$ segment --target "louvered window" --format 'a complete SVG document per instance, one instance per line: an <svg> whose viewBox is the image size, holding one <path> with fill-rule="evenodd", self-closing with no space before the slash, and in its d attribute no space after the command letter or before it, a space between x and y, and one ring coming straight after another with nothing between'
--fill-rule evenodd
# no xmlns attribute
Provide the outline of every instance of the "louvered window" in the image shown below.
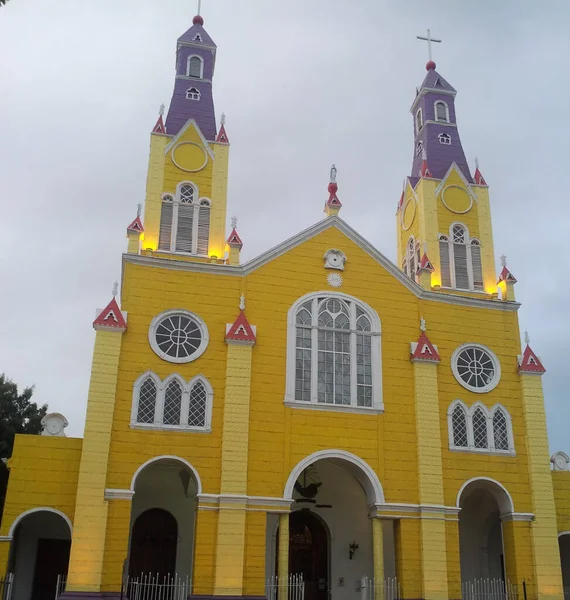
<svg viewBox="0 0 570 600"><path fill-rule="evenodd" d="M467 249L466 245L458 243L454 243L455 283L455 287L459 289L469 290L469 276L467 262Z"/></svg>
<svg viewBox="0 0 570 600"><path fill-rule="evenodd" d="M413 236L408 240L407 249L407 268L408 266L407 274L410 278L415 279L415 274L417 269L416 258L416 246Z"/></svg>
<svg viewBox="0 0 570 600"><path fill-rule="evenodd" d="M473 286L475 290L483 290L483 278L482 267L481 252L481 248L478 242L472 240L471 247L471 255L473 275Z"/></svg>
<svg viewBox="0 0 570 600"><path fill-rule="evenodd" d="M417 110L416 117L416 133L419 132L423 125L423 117L421 108Z"/></svg>
<svg viewBox="0 0 570 600"><path fill-rule="evenodd" d="M440 251L441 285L444 287L451 287L452 283L451 281L450 258L450 253L449 242L447 238L443 236L440 237L439 246Z"/></svg>
<svg viewBox="0 0 570 600"><path fill-rule="evenodd" d="M198 79L202 78L202 69L203 63L201 58L197 56L192 56L188 58L188 68L187 72L188 76L194 78L198 78Z"/></svg>
<svg viewBox="0 0 570 600"><path fill-rule="evenodd" d="M447 105L443 101L439 101L435 103L435 113L436 121L441 122L445 122L445 123L449 122L449 114Z"/></svg>
<svg viewBox="0 0 570 600"><path fill-rule="evenodd" d="M205 198L197 202L198 193L195 187L189 184L183 184L180 188L176 198L169 194L163 195L159 241L159 250L170 252L179 252L206 256L208 253L210 225L211 202Z"/></svg>

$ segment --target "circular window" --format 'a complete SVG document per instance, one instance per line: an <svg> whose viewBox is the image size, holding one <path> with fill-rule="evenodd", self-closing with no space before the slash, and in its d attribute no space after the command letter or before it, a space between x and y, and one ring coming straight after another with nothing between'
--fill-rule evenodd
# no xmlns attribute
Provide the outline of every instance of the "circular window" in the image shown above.
<svg viewBox="0 0 570 600"><path fill-rule="evenodd" d="M500 364L496 356L488 349L483 346L476 344L466 344L456 349L452 356L452 369L455 377L462 386L471 391L478 393L483 393L488 392L495 388L498 384L500 379Z"/></svg>
<svg viewBox="0 0 570 600"><path fill-rule="evenodd" d="M187 311L173 310L161 314L154 318L151 324L149 332L149 342L154 352L163 359L169 362L178 363L190 362L198 358L206 349L208 342L208 332L205 324L195 315Z"/></svg>

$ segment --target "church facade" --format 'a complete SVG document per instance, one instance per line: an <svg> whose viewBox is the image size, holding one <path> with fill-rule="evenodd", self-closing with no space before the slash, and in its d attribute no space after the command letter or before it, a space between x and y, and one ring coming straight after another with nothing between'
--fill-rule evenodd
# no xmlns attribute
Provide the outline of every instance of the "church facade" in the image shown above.
<svg viewBox="0 0 570 600"><path fill-rule="evenodd" d="M211 90L217 50L199 15L177 43L175 89L167 116L160 116L152 132L145 208L127 228L128 248L122 259L121 292L98 314L84 438L64 437L64 417L50 414L42 436L17 436L0 536L0 574L12 576L12 600L53 599L57 577L66 582L64 598L119 598L133 581L172 581L191 598L289 598L293 589L286 582L303 578L305 600L344 600L369 597L441 600L467 598L469 587L491 579L505 597L515 588L520 597L562 600L570 578L570 459L561 451L549 460L542 381L545 369L526 338L521 346L514 278L505 261L496 269L488 186L479 168L470 171L456 126L455 91L429 61L426 76L413 101L414 163L397 206L398 258L395 265L340 218L342 204L334 166L323 199L326 218L247 263L240 263L241 239L234 219L227 235L227 186L230 143L224 120L217 127Z"/></svg>

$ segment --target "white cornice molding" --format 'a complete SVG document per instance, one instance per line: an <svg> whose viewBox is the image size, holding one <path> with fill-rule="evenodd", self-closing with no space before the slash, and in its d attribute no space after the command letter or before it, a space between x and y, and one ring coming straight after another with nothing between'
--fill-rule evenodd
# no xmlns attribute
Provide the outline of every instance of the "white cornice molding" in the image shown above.
<svg viewBox="0 0 570 600"><path fill-rule="evenodd" d="M105 489L104 496L105 500L131 500L135 492L131 490L123 489Z"/></svg>
<svg viewBox="0 0 570 600"><path fill-rule="evenodd" d="M13 537L8 535L6 536L0 536L0 542L11 542L13 538L11 538Z"/></svg>
<svg viewBox="0 0 570 600"><path fill-rule="evenodd" d="M421 88L420 89L409 111L413 114L419 100L429 93L434 93L453 97L454 99L458 93L455 91L433 88L429 88Z"/></svg>
<svg viewBox="0 0 570 600"><path fill-rule="evenodd" d="M198 495L199 504L198 508L201 510L219 510L222 505L244 505L247 510L260 510L256 508L249 507L267 507L276 509L276 512L285 512L289 511L294 500L285 498L224 494L211 494L205 493ZM266 512L272 512L271 510Z"/></svg>
<svg viewBox="0 0 570 600"><path fill-rule="evenodd" d="M396 279L417 297L421 299L442 303L510 312L516 312L521 304L514 302L504 302L497 300L474 298L424 290L419 284L413 281L363 237L344 221L337 216L331 216L322 220L241 266L217 265L209 263L204 263L164 259L132 254L123 254L123 263L129 263L145 266L151 266L173 270L197 272L242 277L249 274L295 247L330 228L335 227L344 234L381 265Z"/></svg>
<svg viewBox="0 0 570 600"><path fill-rule="evenodd" d="M508 513L501 515L501 522L531 522L535 520L535 515L532 513L523 513L511 512L513 513Z"/></svg>

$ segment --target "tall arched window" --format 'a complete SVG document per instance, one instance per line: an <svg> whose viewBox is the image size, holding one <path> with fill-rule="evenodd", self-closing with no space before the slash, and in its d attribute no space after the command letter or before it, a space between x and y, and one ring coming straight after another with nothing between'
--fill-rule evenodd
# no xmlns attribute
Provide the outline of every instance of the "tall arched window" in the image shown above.
<svg viewBox="0 0 570 600"><path fill-rule="evenodd" d="M450 229L450 236L440 235L439 242L442 286L457 289L476 291L484 290L483 281L481 246L478 240L470 238L467 228L462 223L454 223Z"/></svg>
<svg viewBox="0 0 570 600"><path fill-rule="evenodd" d="M416 133L418 133L422 127L423 125L423 117L422 110L423 109L419 108L416 113L415 122L416 120Z"/></svg>
<svg viewBox="0 0 570 600"><path fill-rule="evenodd" d="M193 183L184 183L179 186L177 195L163 194L159 240L159 250L169 252L179 252L206 256L208 251L210 224L211 201L205 198L199 199L197 189Z"/></svg>
<svg viewBox="0 0 570 600"><path fill-rule="evenodd" d="M438 101L434 103L435 120L438 122L442 122L449 123L450 119L449 118L449 109L446 103L442 101Z"/></svg>
<svg viewBox="0 0 570 600"><path fill-rule="evenodd" d="M415 280L415 275L419 262L417 259L416 243L413 236L408 239L406 250L406 273L410 278Z"/></svg>
<svg viewBox="0 0 570 600"><path fill-rule="evenodd" d="M468 442L467 415L463 406L457 405L453 411L452 416L452 445L461 448L468 448Z"/></svg>
<svg viewBox="0 0 570 600"><path fill-rule="evenodd" d="M382 409L380 375L380 324L377 315L369 307L344 294L316 294L295 304L289 312L289 327L286 402L309 404L320 407L367 409Z"/></svg>
<svg viewBox="0 0 570 600"><path fill-rule="evenodd" d="M472 419L473 433L474 447L480 449L484 449L488 448L487 419L485 414L481 408L477 408L473 414Z"/></svg>
<svg viewBox="0 0 570 600"><path fill-rule="evenodd" d="M207 379L198 376L188 382L178 375L173 375L162 381L154 373L150 372L138 378L133 387L133 406L131 416L131 427L143 429L176 429L210 431L213 400L213 390Z"/></svg>
<svg viewBox="0 0 570 600"><path fill-rule="evenodd" d="M499 408L495 410L492 418L493 432L494 446L496 450L509 450L509 429L506 416L503 409Z"/></svg>
<svg viewBox="0 0 570 600"><path fill-rule="evenodd" d="M203 61L201 57L194 55L188 57L187 62L187 76L193 78L201 79L203 76Z"/></svg>

